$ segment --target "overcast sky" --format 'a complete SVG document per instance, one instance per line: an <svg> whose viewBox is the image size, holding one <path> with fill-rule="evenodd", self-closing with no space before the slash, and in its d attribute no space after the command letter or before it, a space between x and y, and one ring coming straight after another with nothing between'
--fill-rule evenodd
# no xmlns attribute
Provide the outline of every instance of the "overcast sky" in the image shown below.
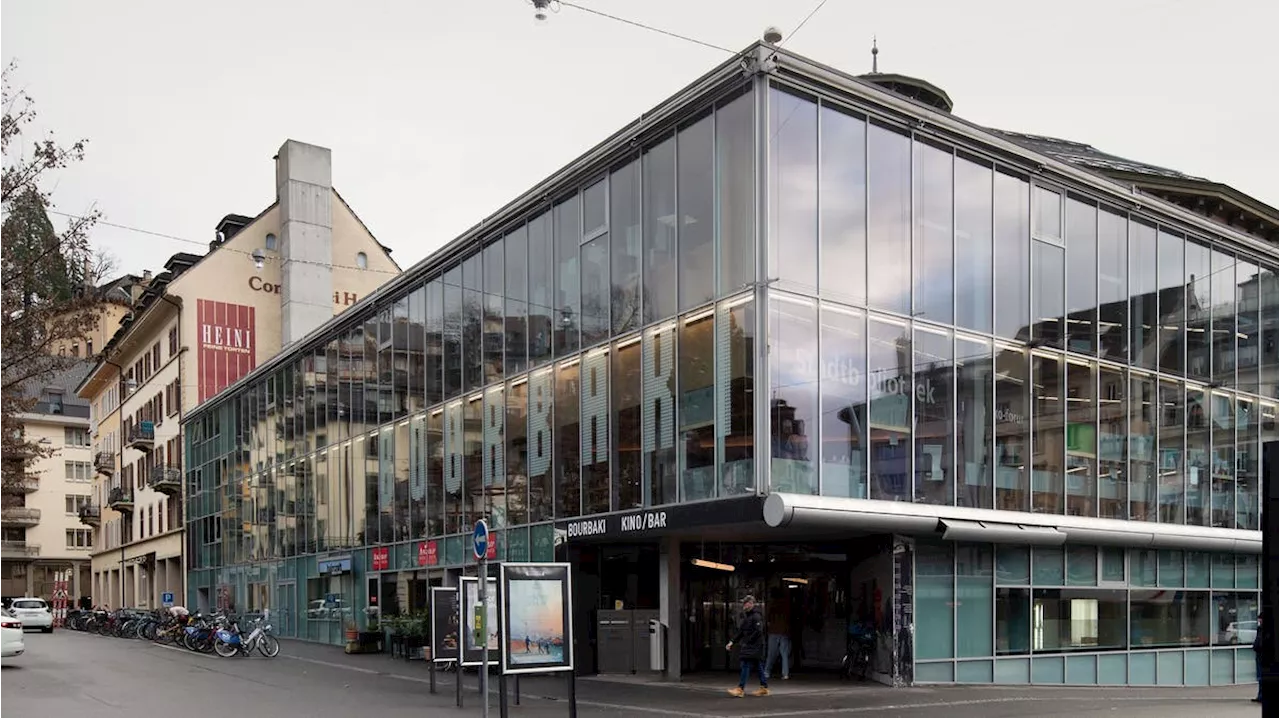
<svg viewBox="0 0 1280 718"><path fill-rule="evenodd" d="M215 2L64 0L5 0L0 21L0 44L5 62L19 60L15 81L38 102L38 129L90 140L87 160L48 184L61 211L78 212L96 203L110 222L207 242L226 213L255 215L274 200L272 156L287 137L332 148L335 186L403 266L408 267L726 58L725 53L565 7L539 27L526 0ZM1278 204L1278 3L1266 0L1078 0L1068 3L830 0L785 47L855 74L870 70L870 38L879 36L881 70L923 77L949 92L958 115L987 126L1080 140L1112 153L1224 182L1273 206ZM790 33L818 0L578 0L584 5L734 49L745 47L771 23ZM117 256L120 271L158 270L171 253L201 248L111 227L98 227L93 241Z"/></svg>

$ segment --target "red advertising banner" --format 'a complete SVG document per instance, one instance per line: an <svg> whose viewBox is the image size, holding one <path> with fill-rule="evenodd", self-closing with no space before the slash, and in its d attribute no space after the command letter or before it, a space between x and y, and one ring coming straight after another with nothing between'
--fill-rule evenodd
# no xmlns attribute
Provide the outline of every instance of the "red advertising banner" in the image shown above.
<svg viewBox="0 0 1280 718"><path fill-rule="evenodd" d="M486 549L486 560L492 560L497 558L497 550L496 548L498 540L498 534L491 531Z"/></svg>
<svg viewBox="0 0 1280 718"><path fill-rule="evenodd" d="M203 402L254 369L256 365L255 307L210 300L197 299L197 333L199 345L199 401Z"/></svg>
<svg viewBox="0 0 1280 718"><path fill-rule="evenodd" d="M433 566L438 564L438 543L435 541L428 541L419 543L418 550L418 566Z"/></svg>
<svg viewBox="0 0 1280 718"><path fill-rule="evenodd" d="M389 567L389 547L376 547L372 549L372 571L378 571L387 570Z"/></svg>

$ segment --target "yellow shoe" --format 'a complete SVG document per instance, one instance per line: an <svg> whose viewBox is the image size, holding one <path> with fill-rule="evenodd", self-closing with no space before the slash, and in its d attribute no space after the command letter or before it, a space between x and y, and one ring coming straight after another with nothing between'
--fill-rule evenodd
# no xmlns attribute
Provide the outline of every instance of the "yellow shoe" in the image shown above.
<svg viewBox="0 0 1280 718"><path fill-rule="evenodd" d="M752 693L752 695L758 697L762 697L770 695L769 689L765 687L761 687Z"/></svg>
<svg viewBox="0 0 1280 718"><path fill-rule="evenodd" d="M736 697L744 697L744 692L743 688L739 687L735 687L728 691L729 695Z"/></svg>

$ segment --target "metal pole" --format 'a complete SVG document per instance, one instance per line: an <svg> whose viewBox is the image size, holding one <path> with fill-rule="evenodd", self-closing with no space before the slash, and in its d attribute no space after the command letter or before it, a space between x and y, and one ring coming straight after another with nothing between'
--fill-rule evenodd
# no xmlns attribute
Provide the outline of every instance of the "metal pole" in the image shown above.
<svg viewBox="0 0 1280 718"><path fill-rule="evenodd" d="M574 669L567 670L568 678L568 696L569 718L577 718L576 687L576 678Z"/></svg>
<svg viewBox="0 0 1280 718"><path fill-rule="evenodd" d="M436 660L436 656L434 650L434 646L430 647L431 652L429 670L429 689L431 694L437 694ZM431 619L434 620L434 615Z"/></svg>
<svg viewBox="0 0 1280 718"><path fill-rule="evenodd" d="M1277 659L1280 654L1277 643L1280 633L1276 631L1278 610L1280 606L1280 575L1277 570L1277 563L1280 559L1280 442L1268 441L1263 444L1262 467L1262 501L1260 522L1263 544L1261 575L1261 604L1262 620L1269 629L1263 631L1263 644L1255 659L1261 663L1259 694L1262 699L1262 716L1274 716L1280 708L1280 678L1277 674Z"/></svg>
<svg viewBox="0 0 1280 718"><path fill-rule="evenodd" d="M480 608L478 620L482 650L480 690L482 695L482 718L489 718L488 672L489 654L488 644L487 605L488 594L487 589L487 557L481 557L478 564L479 582L478 589Z"/></svg>
<svg viewBox="0 0 1280 718"><path fill-rule="evenodd" d="M499 695L500 693L499 710L500 718L508 718L508 682L505 672L500 672L499 677Z"/></svg>
<svg viewBox="0 0 1280 718"><path fill-rule="evenodd" d="M463 660L463 648L465 640L464 630L466 624L461 612L464 608L463 593L464 584L459 580L454 595L454 613L458 616L459 622L457 633L457 658L455 666L455 695L457 707L462 708L464 704L462 685L464 671L462 666Z"/></svg>

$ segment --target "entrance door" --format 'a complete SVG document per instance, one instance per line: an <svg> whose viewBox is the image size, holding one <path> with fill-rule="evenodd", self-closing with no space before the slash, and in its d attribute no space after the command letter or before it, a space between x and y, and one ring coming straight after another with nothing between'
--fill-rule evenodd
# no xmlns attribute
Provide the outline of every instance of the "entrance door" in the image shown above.
<svg viewBox="0 0 1280 718"><path fill-rule="evenodd" d="M737 671L737 663L725 648L736 629L739 611L739 597L751 593L758 596L758 610L766 610L760 593L764 583L747 579L744 584L743 577L714 570L691 570L686 594L682 669L689 672L704 671Z"/></svg>
<svg viewBox="0 0 1280 718"><path fill-rule="evenodd" d="M280 582L276 586L274 606L271 621L274 632L279 636L292 638L297 636L296 611L296 603L297 587L295 581Z"/></svg>

